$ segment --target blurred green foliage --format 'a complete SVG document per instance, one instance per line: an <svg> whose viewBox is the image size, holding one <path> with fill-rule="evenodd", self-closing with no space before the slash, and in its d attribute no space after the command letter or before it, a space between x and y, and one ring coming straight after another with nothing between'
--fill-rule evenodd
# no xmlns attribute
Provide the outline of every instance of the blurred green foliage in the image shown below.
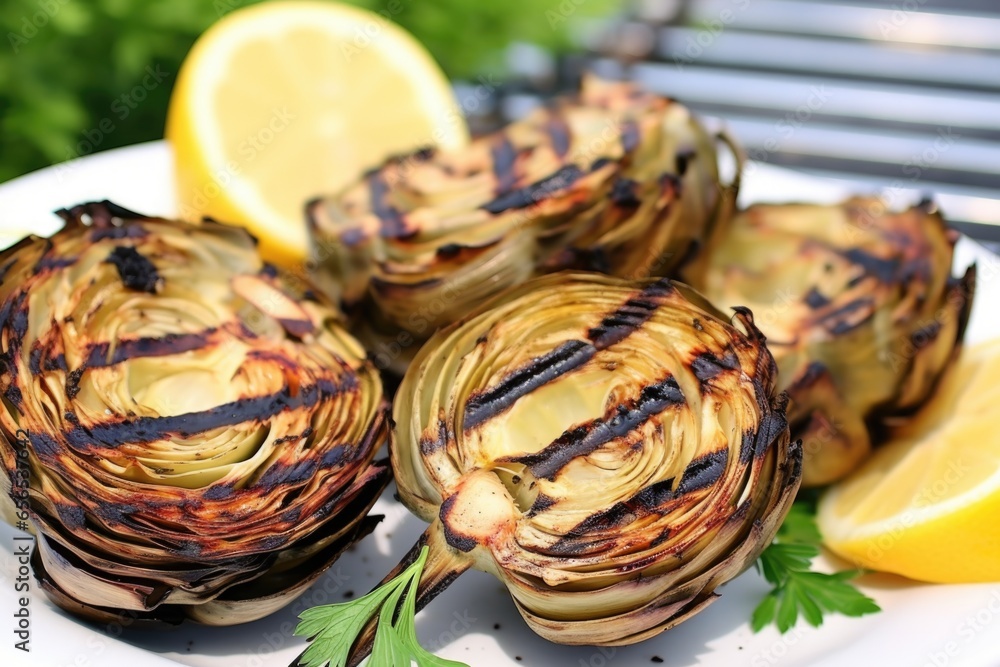
<svg viewBox="0 0 1000 667"><path fill-rule="evenodd" d="M0 48L0 182L42 166L107 149L162 137L169 94L181 62L197 36L222 15L261 0L2 0L0 19L5 43ZM502 71L501 49L512 40L530 41L555 50L567 47L566 19L607 11L618 4L613 0L349 0L353 4L382 12L410 31L425 44L452 78L471 77L478 73Z"/></svg>

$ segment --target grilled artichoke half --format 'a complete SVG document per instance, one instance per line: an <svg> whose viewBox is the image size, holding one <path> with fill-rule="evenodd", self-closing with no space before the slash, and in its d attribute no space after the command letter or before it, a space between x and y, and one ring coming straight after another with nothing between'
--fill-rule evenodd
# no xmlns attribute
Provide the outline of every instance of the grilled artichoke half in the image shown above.
<svg viewBox="0 0 1000 667"><path fill-rule="evenodd" d="M822 485L843 477L866 457L885 422L917 409L928 397L962 341L974 294L975 267L970 267L960 279L951 276L953 247L959 235L948 228L933 203L925 202L901 212L890 212L878 198L854 198L836 206L804 205L759 205L736 216L731 232L712 257L705 295L719 307L737 303L751 308L777 362L781 387L790 394L789 418L793 435L804 440L804 485Z"/></svg>
<svg viewBox="0 0 1000 667"><path fill-rule="evenodd" d="M372 460L387 435L387 414L378 373L329 305L308 294L293 294L280 276L258 258L252 238L241 229L208 222L199 226L140 216L106 202L60 211L66 226L49 239L30 237L0 254L0 342L2 346L0 437L4 491L9 493L19 454L29 461L31 522L38 536L33 568L52 601L72 613L107 623L126 610L139 622L192 620L217 625L241 623L265 616L297 597L348 546L373 528L378 519L365 515L388 481L388 465Z"/></svg>
<svg viewBox="0 0 1000 667"><path fill-rule="evenodd" d="M775 391L775 366L749 311L738 311L733 324L691 288L667 280L627 281L598 274L565 272L534 279L434 336L418 354L403 380L393 407L392 461L401 500L430 525L418 546L431 549L418 603L425 603L469 566L492 573L508 587L524 620L541 636L562 644L626 645L652 637L698 612L718 597L714 590L749 567L773 537L799 487L802 450L789 440L784 397Z"/></svg>
<svg viewBox="0 0 1000 667"><path fill-rule="evenodd" d="M378 365L402 372L418 347L438 328L451 323L488 298L539 273L571 268L595 270L628 278L674 275L683 267L686 281L698 283L703 267L703 249L712 246L724 232L732 212L738 183L720 187L716 142L682 104L639 90L635 85L586 78L578 97L562 99L457 152L423 151L391 160L336 196L312 202L307 208L318 282L348 305L363 305L358 334L375 355Z"/></svg>

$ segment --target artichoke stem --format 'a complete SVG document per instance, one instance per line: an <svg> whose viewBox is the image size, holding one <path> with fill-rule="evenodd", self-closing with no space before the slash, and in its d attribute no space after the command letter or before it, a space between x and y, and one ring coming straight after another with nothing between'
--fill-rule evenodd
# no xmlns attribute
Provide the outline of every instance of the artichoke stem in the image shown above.
<svg viewBox="0 0 1000 667"><path fill-rule="evenodd" d="M382 586L400 574L418 558L423 547L428 546L427 559L419 580L416 606L417 612L441 593L463 573L472 566L472 559L449 546L444 537L443 525L439 518L431 524L397 565L375 588ZM371 654L378 617L376 616L369 621L354 643L347 667L356 667Z"/></svg>

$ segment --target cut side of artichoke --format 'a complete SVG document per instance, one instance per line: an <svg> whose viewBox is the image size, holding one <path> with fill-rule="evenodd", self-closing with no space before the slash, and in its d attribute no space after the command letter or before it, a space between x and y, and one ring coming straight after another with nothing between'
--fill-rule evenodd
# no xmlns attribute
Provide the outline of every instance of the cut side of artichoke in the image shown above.
<svg viewBox="0 0 1000 667"><path fill-rule="evenodd" d="M936 206L928 201L901 212L889 211L880 199L854 198L835 206L797 204L752 206L735 218L729 235L711 256L705 294L718 307L739 305L751 308L778 365L780 386L790 394L789 418L794 436L804 440L804 485L822 485L842 478L864 460L886 425L915 411L926 401L961 344L974 296L975 267L968 268L960 278L951 277L953 249L959 235L947 226Z"/></svg>
<svg viewBox="0 0 1000 667"><path fill-rule="evenodd" d="M690 617L717 598L716 588L748 568L772 539L800 486L801 448L789 440L784 397L776 392L776 368L749 311L741 310L731 322L702 297L684 285L666 280L628 281L592 273L564 272L538 278L510 291L438 333L421 349L404 377L395 401L391 445L393 467L401 501L430 525L404 566L425 546L430 550L416 605L422 606L469 566L494 574L508 589L532 631L561 644L624 645L647 639Z"/></svg>
<svg viewBox="0 0 1000 667"><path fill-rule="evenodd" d="M475 140L465 149L454 151L427 150L393 159L335 196L317 200L308 206L314 263L321 285L363 314L356 329L380 365L402 373L418 346L436 330L457 320L485 300L540 273L572 268L594 270L633 279L675 274L684 269L687 280L699 281L704 268L704 253L725 233L739 184L720 185L716 137L710 136L688 109L677 102L645 92L633 84L608 82L588 77L577 97L560 99L497 132Z"/></svg>
<svg viewBox="0 0 1000 667"><path fill-rule="evenodd" d="M346 332L335 309L312 293L297 291L277 271L260 260L253 240L244 230L211 222L195 225L145 217L103 201L60 211L66 226L49 239L30 237L0 254L0 350L3 362L0 378L0 456L8 475L13 475L22 441L30 464L30 515L38 540L33 562L36 575L53 601L71 613L100 621L113 621L125 609L142 622L179 622L186 618L217 626L246 622L269 614L301 594L349 545L372 530L378 518L365 516L388 481L388 465L373 460L388 431L380 377L360 345Z"/></svg>

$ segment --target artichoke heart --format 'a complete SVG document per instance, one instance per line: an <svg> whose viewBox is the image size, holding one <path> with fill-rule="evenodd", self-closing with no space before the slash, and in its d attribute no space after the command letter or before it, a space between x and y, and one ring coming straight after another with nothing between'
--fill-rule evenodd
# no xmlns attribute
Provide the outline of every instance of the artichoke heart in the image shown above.
<svg viewBox="0 0 1000 667"><path fill-rule="evenodd" d="M37 535L33 569L50 598L68 612L109 623L125 611L139 623L179 622L187 618L206 624L227 625L251 621L275 611L304 591L349 545L372 530L378 518L365 516L389 479L388 463L372 460L389 433L379 374L328 303L294 285L259 258L252 238L244 230L211 222L195 225L145 217L104 201L59 211L67 224L51 238L29 237L0 254L0 438L4 515L12 515L10 492L21 458L28 461L30 523Z"/></svg>
<svg viewBox="0 0 1000 667"><path fill-rule="evenodd" d="M485 300L538 274L567 269L587 269L633 279L679 274L697 285L704 268L704 254L724 232L731 215L738 184L720 185L717 144L721 138L739 158L739 151L726 136L711 137L688 109L675 101L645 92L631 83L616 83L588 77L578 96L560 99L493 134L485 135L457 152L425 150L391 160L335 196L313 201L307 208L318 282L364 315L357 323L359 337L375 352L378 366L402 372L420 344L438 328L452 323Z"/></svg>
<svg viewBox="0 0 1000 667"><path fill-rule="evenodd" d="M719 307L739 304L751 308L780 369L780 386L790 394L789 417L793 436L803 439L805 485L823 485L841 478L862 463L884 427L919 408L932 392L944 370L950 365L962 340L974 295L975 267L969 267L961 278L952 277L953 248L959 234L948 228L934 204L927 200L902 212L890 212L880 199L855 197L839 205L756 205L736 216L730 234L711 257L705 294Z"/></svg>
<svg viewBox="0 0 1000 667"><path fill-rule="evenodd" d="M532 631L561 644L626 645L652 637L697 613L717 597L716 588L748 568L772 539L800 484L801 449L788 438L784 395L776 392L776 368L749 311L740 310L732 322L688 286L665 279L629 281L594 273L562 272L533 279L438 333L421 349L404 377L395 402L391 447L393 468L402 502L430 525L420 543L429 546L431 567L421 585L422 604L457 573L471 567L490 572L503 582Z"/></svg>

